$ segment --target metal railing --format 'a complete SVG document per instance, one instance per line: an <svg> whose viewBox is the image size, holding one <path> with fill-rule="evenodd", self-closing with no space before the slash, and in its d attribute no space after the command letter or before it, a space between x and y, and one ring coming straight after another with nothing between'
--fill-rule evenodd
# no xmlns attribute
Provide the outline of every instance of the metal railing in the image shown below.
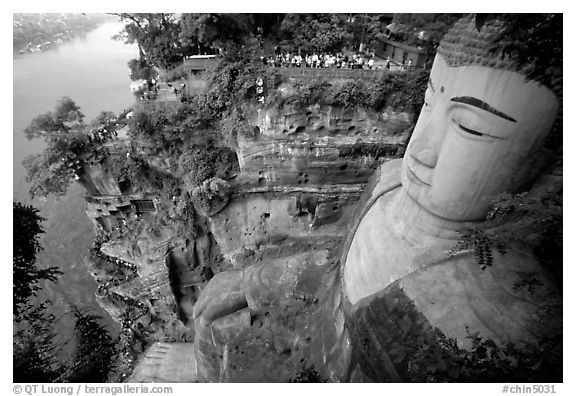
<svg viewBox="0 0 576 396"><path fill-rule="evenodd" d="M331 78L342 78L347 79L354 78L373 79L377 79L391 73L397 73L400 71L392 71L388 69L349 69L327 68L290 67L274 67L280 74L295 78L308 78L312 77Z"/></svg>

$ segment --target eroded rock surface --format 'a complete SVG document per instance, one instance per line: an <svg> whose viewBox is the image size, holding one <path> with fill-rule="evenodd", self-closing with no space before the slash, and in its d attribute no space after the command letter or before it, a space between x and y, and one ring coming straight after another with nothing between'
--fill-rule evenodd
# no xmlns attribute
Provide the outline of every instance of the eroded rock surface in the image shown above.
<svg viewBox="0 0 576 396"><path fill-rule="evenodd" d="M144 346L154 341L190 342L194 347L177 344L173 347L154 345L140 360L132 381L177 381L194 378L203 381L290 381L307 369L319 370L323 378L338 379L345 374L348 342L342 313L336 314L340 306L338 269L335 260L355 206L366 183L379 164L402 155L412 124L412 115L387 109L379 113L362 110L311 106L302 110L289 106L276 110L254 110L249 121L259 132L254 140L240 138L236 152L241 171L229 180L209 180L191 192L197 214L188 235L173 232L168 225L133 232L126 224L147 224L168 206L167 218L176 217L169 205L141 194L127 195L126 185L119 185L96 160L94 174L86 182L93 189L87 210L96 226L113 235L98 248L103 255L130 264L134 275L112 284L103 277L99 302L118 320L129 320L126 324L142 337ZM192 358L183 354L194 355L198 374L179 373L172 375L157 362L175 367ZM168 173L174 164L154 150L152 165ZM322 340L331 340L342 347L326 349Z"/></svg>

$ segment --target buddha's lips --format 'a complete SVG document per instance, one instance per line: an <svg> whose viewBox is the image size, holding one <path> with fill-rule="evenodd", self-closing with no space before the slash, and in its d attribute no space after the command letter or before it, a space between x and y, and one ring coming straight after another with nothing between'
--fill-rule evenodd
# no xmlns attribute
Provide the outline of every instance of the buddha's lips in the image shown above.
<svg viewBox="0 0 576 396"><path fill-rule="evenodd" d="M432 185L431 184L424 181L419 177L418 176L415 172L411 170L409 166L406 166L407 172L407 174L410 180L417 183L418 184L422 184L430 187Z"/></svg>

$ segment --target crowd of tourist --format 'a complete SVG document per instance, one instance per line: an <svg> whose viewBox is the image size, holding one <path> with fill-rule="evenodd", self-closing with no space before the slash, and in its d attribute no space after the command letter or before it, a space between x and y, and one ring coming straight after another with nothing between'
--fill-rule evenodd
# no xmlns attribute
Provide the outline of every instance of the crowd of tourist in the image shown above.
<svg viewBox="0 0 576 396"><path fill-rule="evenodd" d="M155 81L154 83L149 83L147 88L141 92L140 97L140 101L147 101L156 99L158 95L158 89L159 89L158 85Z"/></svg>
<svg viewBox="0 0 576 396"><path fill-rule="evenodd" d="M299 53L293 52L281 52L276 49L274 55L264 56L260 58L264 64L279 67L329 68L344 69L386 69L390 70L392 65L397 70L408 70L412 69L412 59L404 60L400 63L391 61L389 57L385 59L384 63L380 62L376 65L376 58L374 52L368 53L359 53L350 55L339 52L335 54L329 53L314 53L303 56Z"/></svg>
<svg viewBox="0 0 576 396"><path fill-rule="evenodd" d="M324 53L317 53L302 55L298 53L293 53L288 52L284 53L279 53L262 58L263 63L277 67L298 67L321 68L359 69L373 69L375 61L374 54L367 55L365 54L356 54L348 55L340 52L336 54ZM389 61L388 66L389 69Z"/></svg>
<svg viewBox="0 0 576 396"><path fill-rule="evenodd" d="M95 249L91 249L91 257L94 261L96 268L104 270L108 276L120 276L120 280L126 281L130 280L137 276L138 267L134 264L120 259L111 257Z"/></svg>
<svg viewBox="0 0 576 396"><path fill-rule="evenodd" d="M161 87L159 81L153 79L140 91L138 91L140 101L145 102L157 99L161 90L164 94L172 92L178 101L184 102L187 96L186 92L186 83L181 83L177 84L173 82L174 83L165 83L165 87Z"/></svg>
<svg viewBox="0 0 576 396"><path fill-rule="evenodd" d="M101 144L106 143L115 139L118 137L118 132L117 134L116 128L109 130L104 127L99 127L98 129L90 131L88 138L89 143L94 143Z"/></svg>

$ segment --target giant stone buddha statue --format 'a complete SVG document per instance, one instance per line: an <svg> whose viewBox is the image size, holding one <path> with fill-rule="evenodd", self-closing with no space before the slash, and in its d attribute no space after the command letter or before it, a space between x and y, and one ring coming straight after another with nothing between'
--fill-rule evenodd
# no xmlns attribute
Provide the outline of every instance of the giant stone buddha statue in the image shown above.
<svg viewBox="0 0 576 396"><path fill-rule="evenodd" d="M418 348L424 334L432 335L434 327L462 348L471 348L473 336L491 340L500 346L511 343L519 347L528 343L535 344L544 336L561 330L540 318L555 289L554 284L531 252L518 244L503 254L493 251L493 264L485 270L477 263L473 252L465 251L451 257L447 254L459 239L457 232L472 224L481 229L490 207L490 199L503 192L518 193L529 189L550 160L543 145L556 120L559 107L558 90L526 77L524 66L489 50L503 28L502 22L495 19L478 31L471 16L457 22L440 44L430 75L424 104L403 159L384 163L375 175L373 190L368 192L342 258L344 294L348 303L347 312L360 370L372 380L387 381L411 380L408 359L398 359L399 364L370 364L370 355L379 350L393 361L390 351L399 343ZM536 292L529 293L514 286L519 274L530 272L541 286ZM398 330L398 320L409 310L405 325L420 329L411 333Z"/></svg>
<svg viewBox="0 0 576 396"><path fill-rule="evenodd" d="M540 76L526 78L529 67L490 51L503 28L502 22L496 19L489 22L478 31L471 16L455 24L440 44L431 72L424 104L403 159L386 162L376 172L364 195L339 260L339 278L320 300L322 307L314 319L300 321L311 328L311 345L306 352L321 373L339 381L409 381L418 378L411 356L423 346L438 343L439 336L455 340L457 348L471 349L471 334L504 346L508 342L520 346L538 341L544 333L559 331L552 322L543 323L537 318L556 287L532 253L521 246L511 246L505 254L493 252L494 261L488 269L482 269L469 251L446 255L459 239L458 232L470 223L482 227L490 206L490 198L502 192L516 193L529 189L547 164L544 143L556 120L561 98L558 86L537 82ZM283 305L276 300L294 296L299 275L311 267L323 268L330 257L330 252L318 251L307 257L297 256L241 271L218 274L210 282L189 314L196 327L194 377L203 380L270 380L278 368L254 370L239 367L233 377L223 377L242 336L245 344L256 345L247 334L258 334L254 328L270 321L274 306L280 307L270 332L271 343L289 359L301 337L293 324L283 324ZM518 272L531 272L542 286L532 293L513 287ZM242 367L243 357L233 361ZM282 337L292 344L282 346ZM282 356L273 363L282 365Z"/></svg>

